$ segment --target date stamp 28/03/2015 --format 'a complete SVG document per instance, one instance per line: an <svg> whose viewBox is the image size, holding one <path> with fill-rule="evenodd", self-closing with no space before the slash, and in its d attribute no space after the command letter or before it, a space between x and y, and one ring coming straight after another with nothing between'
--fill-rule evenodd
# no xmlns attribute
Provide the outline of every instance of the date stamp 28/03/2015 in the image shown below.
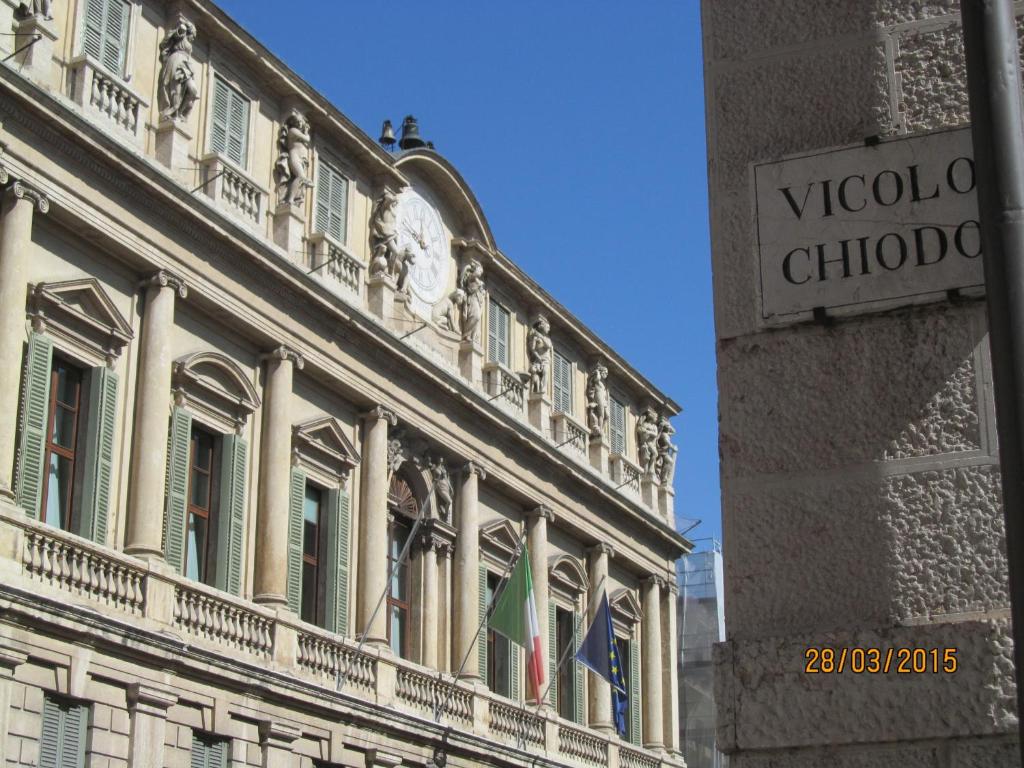
<svg viewBox="0 0 1024 768"><path fill-rule="evenodd" d="M805 674L840 674L846 672L861 674L953 674L958 669L957 647L916 648L904 647L879 648L871 647L848 647L836 648L811 646L804 651L805 664L804 669Z"/></svg>

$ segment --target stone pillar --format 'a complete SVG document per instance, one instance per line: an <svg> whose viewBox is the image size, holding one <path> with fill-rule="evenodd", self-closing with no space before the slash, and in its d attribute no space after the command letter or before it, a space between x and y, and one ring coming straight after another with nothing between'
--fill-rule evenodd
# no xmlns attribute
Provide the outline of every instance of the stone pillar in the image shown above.
<svg viewBox="0 0 1024 768"><path fill-rule="evenodd" d="M530 425L544 436L550 439L551 433L551 402L543 394L531 392L528 396L528 416Z"/></svg>
<svg viewBox="0 0 1024 768"><path fill-rule="evenodd" d="M295 725L278 721L264 720L259 723L259 732L262 755L262 768L299 768L300 762L300 755L293 753L292 743L301 736L301 730Z"/></svg>
<svg viewBox="0 0 1024 768"><path fill-rule="evenodd" d="M589 458L591 466L603 476L609 475L609 467L610 445L608 440L603 433L595 435L593 433L589 438Z"/></svg>
<svg viewBox="0 0 1024 768"><path fill-rule="evenodd" d="M254 576L254 602L279 607L287 607L288 545L292 435L291 405L294 367L303 368L303 359L298 353L281 345L273 352L262 357L267 362L261 440L261 459L258 492Z"/></svg>
<svg viewBox="0 0 1024 768"><path fill-rule="evenodd" d="M665 747L671 754L679 754L680 750L679 734L678 655L678 647L676 619L676 612L679 588L675 581L670 581L662 594L662 641L664 650L662 678L665 704L664 711L664 737Z"/></svg>
<svg viewBox="0 0 1024 768"><path fill-rule="evenodd" d="M57 39L58 34L52 18L48 19L41 15L34 15L15 23L15 47L23 50L14 58L23 74L39 85L49 90L54 88L54 44Z"/></svg>
<svg viewBox="0 0 1024 768"><path fill-rule="evenodd" d="M641 494L643 504L649 508L656 511L658 508L658 484L656 476L652 473L644 473L641 477Z"/></svg>
<svg viewBox="0 0 1024 768"><path fill-rule="evenodd" d="M420 664L430 669L438 669L439 593L438 586L438 565L437 554L440 543L429 529L421 534L419 543L422 554L422 592L423 600L421 616L421 633L422 639Z"/></svg>
<svg viewBox="0 0 1024 768"><path fill-rule="evenodd" d="M357 594L358 598L355 630L357 637L365 636L366 641L379 647L387 647L386 616L382 608L371 621L376 604L387 585L387 557L388 519L387 500L389 476L388 467L388 427L397 425L397 416L381 405L363 415L365 421L361 475L361 512L359 537Z"/></svg>
<svg viewBox="0 0 1024 768"><path fill-rule="evenodd" d="M664 581L660 576L651 576L643 582L643 602L642 647L641 659L642 669L643 743L645 748L661 750L664 746L663 729L664 708L663 703L661 609L661 591Z"/></svg>
<svg viewBox="0 0 1024 768"><path fill-rule="evenodd" d="M10 706L14 682L13 678L17 667L26 662L28 657L26 653L6 648L0 648L0 765L4 766L18 762L20 745L17 741L7 739L10 720Z"/></svg>
<svg viewBox="0 0 1024 768"><path fill-rule="evenodd" d="M273 233L275 243L287 252L289 260L304 264L303 243L305 228L304 207L285 202L278 205L274 212L273 219Z"/></svg>
<svg viewBox="0 0 1024 768"><path fill-rule="evenodd" d="M131 724L129 744L129 768L151 768L164 765L164 751L167 710L179 701L177 695L148 684L134 683L127 688L127 701Z"/></svg>
<svg viewBox="0 0 1024 768"><path fill-rule="evenodd" d="M188 158L193 136L185 127L184 123L161 117L156 129L155 154L157 160L169 169L172 177L182 183L189 184L195 181L196 175L192 167L196 164Z"/></svg>
<svg viewBox="0 0 1024 768"><path fill-rule="evenodd" d="M460 341L459 350L459 366L461 375L474 387L483 387L483 350L477 341L473 339Z"/></svg>
<svg viewBox="0 0 1024 768"><path fill-rule="evenodd" d="M614 555L614 549L608 543L600 543L588 551L589 570L589 579L592 591L587 620L587 627L594 622L600 603L598 596L607 591L608 584L609 561ZM614 730L611 708L611 688L607 680L589 671L588 696L589 726L595 730L610 733Z"/></svg>
<svg viewBox="0 0 1024 768"><path fill-rule="evenodd" d="M478 657L475 652L476 632L479 625L479 525L478 492L479 479L486 477L486 473L478 463L468 462L463 469L461 487L457 496L458 508L458 536L456 546L454 569L455 601L453 665L457 671L460 664L466 659L461 678L480 679L482 672L479 668Z"/></svg>
<svg viewBox="0 0 1024 768"><path fill-rule="evenodd" d="M370 277L368 281L368 305L371 312L379 318L383 325L387 327L392 327L394 323L394 304L396 289L394 280L384 272Z"/></svg>
<svg viewBox="0 0 1024 768"><path fill-rule="evenodd" d="M527 542L531 572L533 583L542 651L542 659L546 660L550 658L548 618L548 543L547 525L554 520L554 513L549 507L541 505L527 513ZM548 666L545 660L542 671L544 678L540 691L535 692L536 696L541 696L550 682L547 678L549 674ZM535 696L532 701L536 702Z"/></svg>
<svg viewBox="0 0 1024 768"><path fill-rule="evenodd" d="M27 266L32 254L32 225L34 209L45 214L49 208L49 201L43 194L19 180L14 182L2 195L0 202L0 496L14 501L13 473L15 460L23 347L26 335ZM0 183L6 182L7 172L0 166Z"/></svg>
<svg viewBox="0 0 1024 768"><path fill-rule="evenodd" d="M164 512L169 410L171 403L171 385L172 363L171 332L174 322L175 296L186 298L187 290L183 280L161 270L148 281L143 315L136 389L136 401L125 552L141 557L163 559L162 543Z"/></svg>

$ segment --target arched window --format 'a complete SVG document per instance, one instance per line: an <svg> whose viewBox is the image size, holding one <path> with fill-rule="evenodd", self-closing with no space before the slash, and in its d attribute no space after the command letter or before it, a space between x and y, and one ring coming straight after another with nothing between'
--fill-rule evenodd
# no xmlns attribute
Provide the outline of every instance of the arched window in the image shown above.
<svg viewBox="0 0 1024 768"><path fill-rule="evenodd" d="M401 471L393 473L388 494L389 522L388 545L388 563L389 585L387 596L387 640L393 652L401 658L409 658L411 618L411 576L408 558L402 563L399 559L411 533L412 526L418 515L420 506L409 480Z"/></svg>

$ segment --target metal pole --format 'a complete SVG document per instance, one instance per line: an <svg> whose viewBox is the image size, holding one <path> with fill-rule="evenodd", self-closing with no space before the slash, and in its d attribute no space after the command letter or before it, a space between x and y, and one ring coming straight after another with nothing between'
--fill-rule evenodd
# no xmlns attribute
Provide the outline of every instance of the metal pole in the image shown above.
<svg viewBox="0 0 1024 768"><path fill-rule="evenodd" d="M1024 713L1024 517L1024 116L1022 112L1018 46L1012 0L961 0L976 178L977 184L998 432L1018 704L1018 713ZM1024 719L1018 718L1021 746L1024 751Z"/></svg>

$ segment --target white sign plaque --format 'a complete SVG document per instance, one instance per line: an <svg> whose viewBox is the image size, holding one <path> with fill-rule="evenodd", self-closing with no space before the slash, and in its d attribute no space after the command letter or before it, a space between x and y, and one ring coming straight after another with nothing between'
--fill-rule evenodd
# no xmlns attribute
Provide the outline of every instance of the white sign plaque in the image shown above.
<svg viewBox="0 0 1024 768"><path fill-rule="evenodd" d="M970 128L964 128L805 155L753 166L756 234L759 258L763 319L781 321L817 308L869 309L952 290L984 285Z"/></svg>

